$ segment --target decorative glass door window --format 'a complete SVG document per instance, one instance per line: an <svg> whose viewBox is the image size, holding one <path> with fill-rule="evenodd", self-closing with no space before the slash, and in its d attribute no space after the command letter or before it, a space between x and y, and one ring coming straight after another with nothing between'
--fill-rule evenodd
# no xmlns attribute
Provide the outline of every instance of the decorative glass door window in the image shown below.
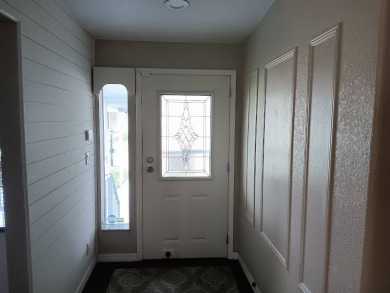
<svg viewBox="0 0 390 293"><path fill-rule="evenodd" d="M161 159L161 178L194 177L200 177L211 178L211 139L212 119L211 115L212 111L212 94L202 95L162 94L160 103L161 105L160 151Z"/></svg>

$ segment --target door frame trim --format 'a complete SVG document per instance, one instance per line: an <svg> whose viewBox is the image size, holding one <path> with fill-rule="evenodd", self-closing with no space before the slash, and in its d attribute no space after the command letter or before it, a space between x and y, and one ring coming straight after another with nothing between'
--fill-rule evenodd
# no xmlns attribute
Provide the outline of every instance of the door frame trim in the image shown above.
<svg viewBox="0 0 390 293"><path fill-rule="evenodd" d="M175 69L141 68L136 68L136 188L137 192L136 196L137 208L137 256L140 261L143 257L143 192L142 147L143 147L142 136L142 77L149 75L170 75L174 74L178 75L217 76L230 76L230 82L229 129L229 156L228 201L228 218L227 222L228 226L228 259L234 259L233 249L234 229L233 231L234 219L234 202L235 196L234 192L235 164L234 160L235 148L235 129L236 97L236 70L213 70L191 69Z"/></svg>

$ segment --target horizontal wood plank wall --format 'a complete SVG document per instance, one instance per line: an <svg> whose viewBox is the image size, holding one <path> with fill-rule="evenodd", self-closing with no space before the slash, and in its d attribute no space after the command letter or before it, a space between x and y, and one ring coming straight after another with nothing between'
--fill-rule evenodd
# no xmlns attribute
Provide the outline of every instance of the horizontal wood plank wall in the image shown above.
<svg viewBox="0 0 390 293"><path fill-rule="evenodd" d="M21 22L22 43L23 87L25 118L27 171L33 286L33 292L75 292L83 276L94 259L95 233L95 183L94 144L85 140L84 135L85 130L94 128L93 117L93 101L91 79L94 40L84 31L79 26L62 7L52 0L0 0L0 7ZM84 158L86 151L91 154L90 164L85 165ZM90 247L87 256L87 243Z"/></svg>

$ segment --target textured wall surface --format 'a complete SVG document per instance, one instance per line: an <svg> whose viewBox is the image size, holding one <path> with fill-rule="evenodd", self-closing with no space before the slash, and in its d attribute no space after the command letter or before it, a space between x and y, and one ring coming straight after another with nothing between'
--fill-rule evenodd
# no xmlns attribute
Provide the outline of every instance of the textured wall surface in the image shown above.
<svg viewBox="0 0 390 293"><path fill-rule="evenodd" d="M54 0L0 0L0 8L10 14L21 23L22 68L23 76L23 90L27 172L28 206L33 292L75 292L83 277L94 260L95 232L95 173L94 160L87 166L84 162L85 151L94 156L94 143L85 141L84 130L93 129L93 101L91 83L91 72L94 42ZM89 254L87 254L87 243L89 247Z"/></svg>
<svg viewBox="0 0 390 293"><path fill-rule="evenodd" d="M262 292L301 292L298 288L301 235L301 220L305 148L306 142L306 119L309 42L315 37L341 22L340 74L336 124L334 192L331 225L328 288L328 292L359 292L362 267L362 260L366 203L368 191L369 168L375 87L380 0L367 1L361 0L313 0L300 0L294 1L280 0L275 3L250 37L245 46L244 77L257 68L264 71L264 65L270 61L295 47L298 49L293 155L292 200L291 213L290 266L289 271L275 261L275 257L264 244L257 228L251 227L245 218L244 207L240 207L240 238L239 251L257 281ZM261 165L261 156L258 156L258 165ZM260 82L263 77L260 72ZM256 141L261 144L262 139Z"/></svg>
<svg viewBox="0 0 390 293"><path fill-rule="evenodd" d="M155 68L194 69L210 69L233 70L237 70L237 101L241 98L242 53L242 45L206 44L170 43L147 42L115 41L96 40L95 45L95 66L102 67ZM100 232L99 241L104 245L98 248L100 253L136 253L136 236L135 229L129 232L115 232L114 240L112 242L108 236L114 232ZM131 227L136 227L136 217L135 204L133 204L132 217ZM235 231L234 248L237 248L238 231L237 220L235 226ZM240 109L241 103L237 102L236 117L237 121L240 121ZM236 142L240 140L241 131L236 131ZM236 143L236 157L240 152L240 145ZM239 171L236 168L236 179ZM119 242L124 240L127 244L121 243ZM240 166L237 161L236 166Z"/></svg>

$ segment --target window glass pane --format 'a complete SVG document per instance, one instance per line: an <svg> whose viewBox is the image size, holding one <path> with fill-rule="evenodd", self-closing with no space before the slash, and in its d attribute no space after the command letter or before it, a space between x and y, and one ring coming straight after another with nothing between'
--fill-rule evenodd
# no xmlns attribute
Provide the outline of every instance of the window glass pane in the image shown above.
<svg viewBox="0 0 390 293"><path fill-rule="evenodd" d="M161 178L172 177L202 177L209 178L211 173L211 111L212 95L189 95L161 94L160 143Z"/></svg>
<svg viewBox="0 0 390 293"><path fill-rule="evenodd" d="M126 88L122 85L116 84L110 84L103 87L102 96L102 114L101 121L103 121L103 133L100 134L104 155L104 162L101 164L104 169L104 175L102 193L102 229L129 229L129 143L128 120L128 96Z"/></svg>
<svg viewBox="0 0 390 293"><path fill-rule="evenodd" d="M2 177L2 161L1 156L2 158L1 148L0 150L0 228L4 228L5 226L5 222L4 205L4 193Z"/></svg>

